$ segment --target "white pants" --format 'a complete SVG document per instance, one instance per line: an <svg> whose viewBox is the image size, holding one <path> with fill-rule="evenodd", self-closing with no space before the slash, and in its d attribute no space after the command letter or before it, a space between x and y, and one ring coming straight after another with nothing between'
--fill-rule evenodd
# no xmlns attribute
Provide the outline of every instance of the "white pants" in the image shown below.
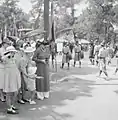
<svg viewBox="0 0 118 120"><path fill-rule="evenodd" d="M49 92L37 92L37 98L43 100L45 98L49 98Z"/></svg>

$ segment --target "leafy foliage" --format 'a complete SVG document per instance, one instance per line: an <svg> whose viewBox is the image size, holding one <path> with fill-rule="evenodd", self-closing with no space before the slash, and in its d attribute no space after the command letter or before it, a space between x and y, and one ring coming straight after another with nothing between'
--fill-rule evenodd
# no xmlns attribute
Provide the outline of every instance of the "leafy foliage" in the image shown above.
<svg viewBox="0 0 118 120"><path fill-rule="evenodd" d="M23 12L21 8L19 8L17 4L18 4L19 1L17 0L3 0L3 1L0 6L0 28L3 32L4 34L4 26L7 25L7 31L9 32L18 31L16 30L23 27L28 27L30 26L29 19L29 15Z"/></svg>

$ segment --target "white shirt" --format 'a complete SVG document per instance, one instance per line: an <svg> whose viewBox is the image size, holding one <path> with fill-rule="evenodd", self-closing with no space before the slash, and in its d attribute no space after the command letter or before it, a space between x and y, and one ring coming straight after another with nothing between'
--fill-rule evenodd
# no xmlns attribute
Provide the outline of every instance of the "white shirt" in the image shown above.
<svg viewBox="0 0 118 120"><path fill-rule="evenodd" d="M107 53L106 48L102 47L99 51L99 52L98 56L101 57L105 57L106 58L107 57Z"/></svg>

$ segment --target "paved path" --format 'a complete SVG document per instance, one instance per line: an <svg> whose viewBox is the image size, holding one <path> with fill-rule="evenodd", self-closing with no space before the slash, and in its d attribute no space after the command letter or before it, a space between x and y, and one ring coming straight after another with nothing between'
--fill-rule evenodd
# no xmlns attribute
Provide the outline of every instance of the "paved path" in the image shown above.
<svg viewBox="0 0 118 120"><path fill-rule="evenodd" d="M81 69L77 67L76 68L70 67L72 68L68 71L69 70L63 70L59 69L58 73L59 73L58 81L62 81L59 83L53 84L51 88L51 96L49 100L41 101L37 101L37 105L30 105L28 104L24 106L20 106L20 114L17 116L6 116L6 114L1 114L0 119L1 120L118 120L118 113L117 115L118 107L118 75L114 76L113 74L114 68L115 70L114 65L111 66L106 69L108 69L109 77L110 77L109 81L106 81L102 75L101 78L96 77L98 73L98 68L95 66L89 65L88 60L85 59L84 62L83 66ZM2 112L2 107L1 110Z"/></svg>

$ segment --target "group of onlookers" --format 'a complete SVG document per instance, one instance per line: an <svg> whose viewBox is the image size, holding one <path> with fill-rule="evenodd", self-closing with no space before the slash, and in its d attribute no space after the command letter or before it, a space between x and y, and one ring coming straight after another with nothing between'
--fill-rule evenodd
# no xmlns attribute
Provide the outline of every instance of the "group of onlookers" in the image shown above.
<svg viewBox="0 0 118 120"><path fill-rule="evenodd" d="M45 42L38 41L36 45L36 47L31 45L30 43L24 43L23 41L21 42L20 40L15 43L16 44L11 43L9 39L5 38L1 44L0 51L0 98L2 102L6 102L7 104L7 113L10 114L18 114L18 109L16 106L16 102L18 102L20 104L25 104L25 102L29 102L29 104L36 104L35 100L35 96L37 96L37 99L43 100L49 98L50 85L49 84L49 75L48 64L49 54L47 49L46 48L46 44L43 43ZM27 99L26 95L26 91L29 91L30 94Z"/></svg>

